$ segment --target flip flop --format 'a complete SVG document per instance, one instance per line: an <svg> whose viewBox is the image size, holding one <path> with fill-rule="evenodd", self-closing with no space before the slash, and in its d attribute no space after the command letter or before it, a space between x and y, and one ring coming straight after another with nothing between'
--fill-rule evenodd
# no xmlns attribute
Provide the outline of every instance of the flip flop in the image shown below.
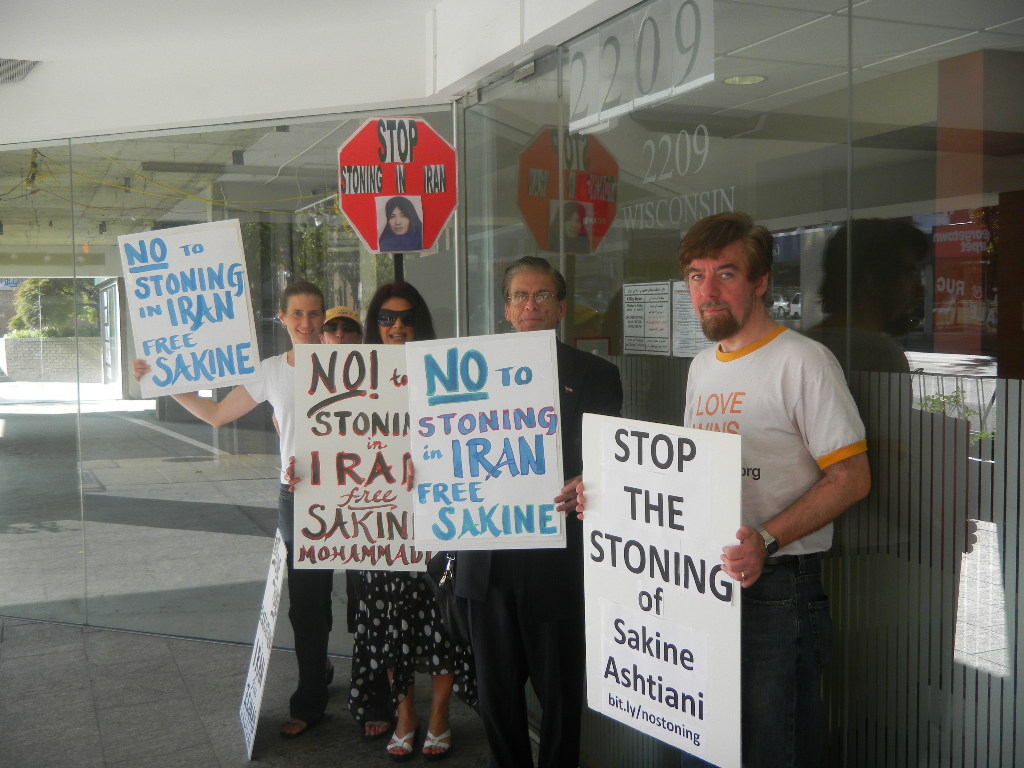
<svg viewBox="0 0 1024 768"><path fill-rule="evenodd" d="M403 737L399 737L396 730L391 737L386 748L390 757L397 762L403 762L410 759L414 755L413 744L418 738L420 728L418 724L414 731L410 732Z"/></svg>
<svg viewBox="0 0 1024 768"><path fill-rule="evenodd" d="M288 718L283 723L279 732L282 738L296 738L306 733L313 724L297 718ZM299 729L295 731L290 731L285 729L291 725L298 725Z"/></svg>
<svg viewBox="0 0 1024 768"><path fill-rule="evenodd" d="M388 735L388 731L393 729L394 725L393 721L367 721L363 727L362 739L365 741L373 741L384 737ZM366 728L372 725L380 726L380 730L376 733L370 734L366 733Z"/></svg>
<svg viewBox="0 0 1024 768"><path fill-rule="evenodd" d="M424 741L422 755L427 760L440 760L448 757L454 747L451 737L451 733L450 729L435 737L428 728L426 733L426 737ZM443 751L429 753L425 751L427 747L439 748ZM443 742L447 738L447 743Z"/></svg>

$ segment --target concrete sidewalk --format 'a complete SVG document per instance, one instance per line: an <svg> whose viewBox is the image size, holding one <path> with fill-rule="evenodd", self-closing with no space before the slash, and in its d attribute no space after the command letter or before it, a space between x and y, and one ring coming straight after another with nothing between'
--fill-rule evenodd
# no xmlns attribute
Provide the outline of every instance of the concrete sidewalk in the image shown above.
<svg viewBox="0 0 1024 768"><path fill-rule="evenodd" d="M245 427L215 430L201 423L157 421L151 401L126 401L99 385L6 382L0 385L0 673L0 768L127 768L271 766L390 766L384 739L365 743L346 706L352 636L343 630L346 611L343 577L337 577L330 651L337 669L327 718L299 739L283 740L278 734L297 675L293 652L277 649L272 655L252 763L248 762L238 713L264 586L275 524L278 477L275 435L265 429ZM486 765L488 752L480 718L458 700L451 707L455 748L446 766ZM286 593L280 609L275 646L292 647ZM430 681L421 675L416 707L424 719L429 709ZM182 637L216 638L225 642L189 640Z"/></svg>
<svg viewBox="0 0 1024 768"><path fill-rule="evenodd" d="M249 647L0 617L0 766L11 768L237 768L244 766L300 767L304 768L391 765L384 739L366 742L347 710L349 659L334 657L336 675L326 718L299 739L282 739L278 734L297 675L292 653L273 651L251 763L247 757L238 713L251 651ZM482 725L475 712L456 699L450 707L455 749L441 766L486 766L488 751ZM423 718L429 710L429 686L423 675L417 689L417 708ZM424 763L418 752L409 764Z"/></svg>

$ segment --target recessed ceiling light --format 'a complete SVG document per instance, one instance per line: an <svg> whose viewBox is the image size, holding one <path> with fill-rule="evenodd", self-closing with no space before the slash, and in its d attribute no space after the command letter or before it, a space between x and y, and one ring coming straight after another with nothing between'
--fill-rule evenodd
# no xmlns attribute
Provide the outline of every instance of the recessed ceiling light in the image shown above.
<svg viewBox="0 0 1024 768"><path fill-rule="evenodd" d="M723 82L729 85L753 85L764 81L765 77L758 75L742 75L726 78Z"/></svg>

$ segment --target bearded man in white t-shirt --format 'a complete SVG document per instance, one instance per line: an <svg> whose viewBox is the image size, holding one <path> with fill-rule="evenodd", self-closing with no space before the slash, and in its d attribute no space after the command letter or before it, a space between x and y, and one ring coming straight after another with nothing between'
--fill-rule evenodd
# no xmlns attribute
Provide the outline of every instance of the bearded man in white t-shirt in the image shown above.
<svg viewBox="0 0 1024 768"><path fill-rule="evenodd" d="M831 624L821 578L820 554L831 547L833 521L871 490L864 427L835 357L823 346L773 321L766 306L773 248L772 234L742 213L724 213L705 218L688 231L680 246L680 266L705 335L718 344L697 355L688 372L684 425L742 436L742 523L734 542L722 548L725 570L742 584L742 713L744 766L810 766L820 764L820 676L831 649Z"/></svg>

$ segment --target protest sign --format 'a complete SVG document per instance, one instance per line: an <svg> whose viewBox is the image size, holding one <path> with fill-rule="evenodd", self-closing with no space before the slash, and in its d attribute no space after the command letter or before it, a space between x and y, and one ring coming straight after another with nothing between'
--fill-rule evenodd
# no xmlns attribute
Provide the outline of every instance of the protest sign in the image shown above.
<svg viewBox="0 0 1024 768"><path fill-rule="evenodd" d="M398 253L431 250L457 207L457 152L425 119L402 117L372 117L363 122L339 149L338 205L368 250L378 253Z"/></svg>
<svg viewBox="0 0 1024 768"><path fill-rule="evenodd" d="M404 348L397 345L296 345L295 350L295 430L296 476L302 478L295 491L294 555L296 568L387 570L424 570L429 554L414 544L409 453L409 408Z"/></svg>
<svg viewBox="0 0 1024 768"><path fill-rule="evenodd" d="M287 555L287 550L279 530L275 537L262 606L240 709L240 716L248 757L252 759L252 750L256 732L276 625Z"/></svg>
<svg viewBox="0 0 1024 768"><path fill-rule="evenodd" d="M554 331L533 332L407 343L413 458L416 467L415 510L417 541L421 546L445 550L565 547L564 514L555 511L553 500L563 487L556 345Z"/></svg>
<svg viewBox="0 0 1024 768"><path fill-rule="evenodd" d="M740 436L585 414L583 433L586 504L584 531L588 704L592 709L723 768L741 766L740 731L740 587L724 571L720 561L722 547L732 542L740 525Z"/></svg>
<svg viewBox="0 0 1024 768"><path fill-rule="evenodd" d="M147 359L153 371L140 381L144 398L258 381L260 377L259 356L241 235L237 219L140 233L118 237L137 358Z"/></svg>

